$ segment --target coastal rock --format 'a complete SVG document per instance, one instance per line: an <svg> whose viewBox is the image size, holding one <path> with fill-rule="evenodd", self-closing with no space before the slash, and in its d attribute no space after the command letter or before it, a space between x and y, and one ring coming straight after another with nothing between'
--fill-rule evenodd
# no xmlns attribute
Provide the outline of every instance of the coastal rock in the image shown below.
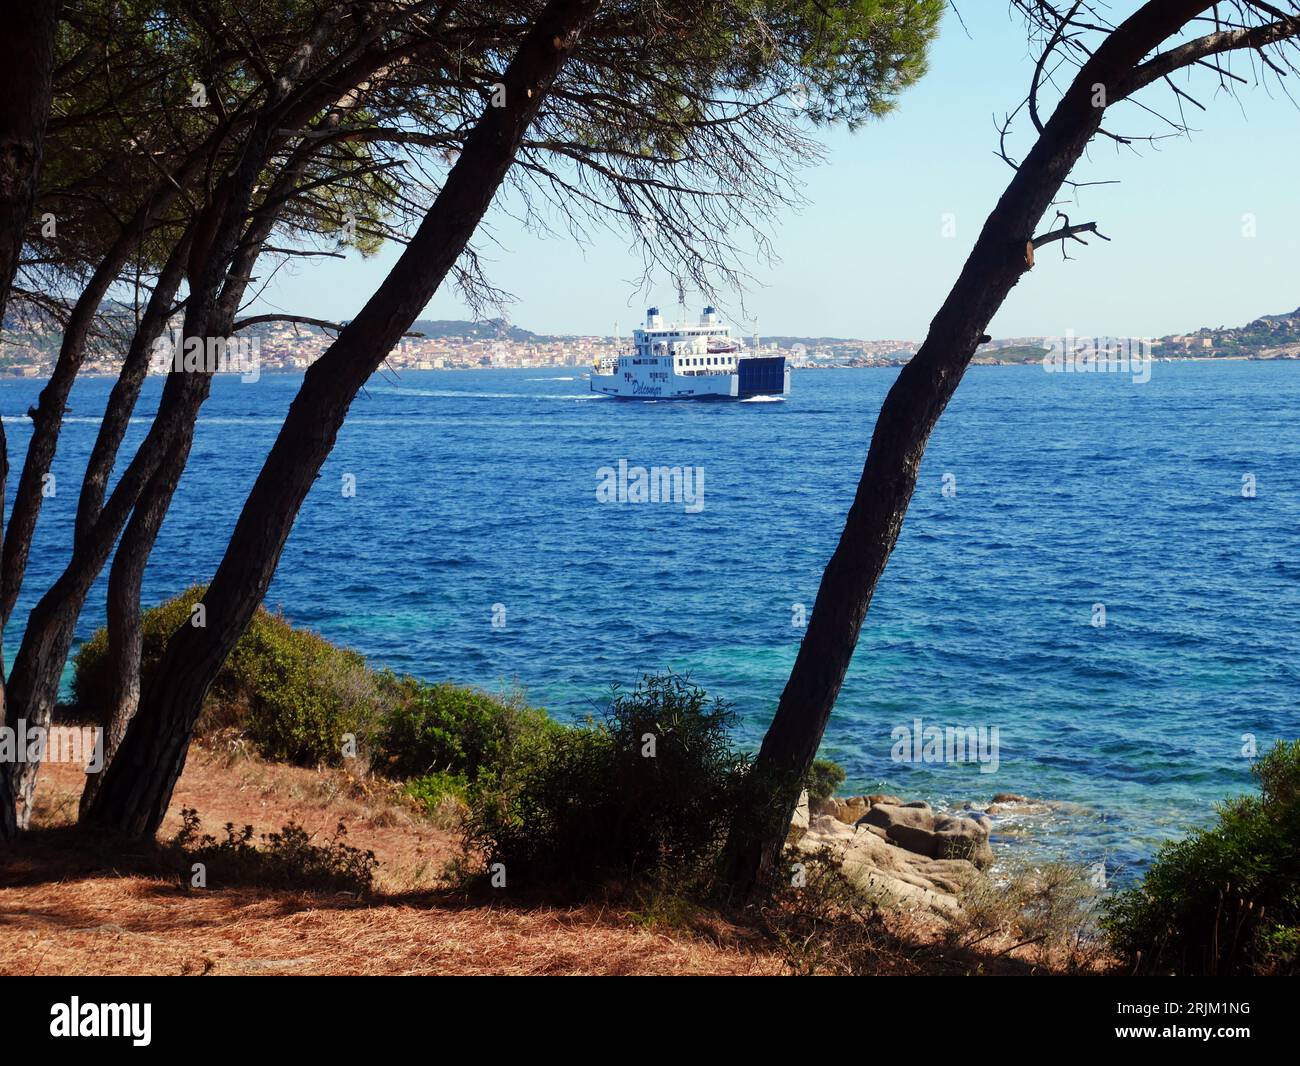
<svg viewBox="0 0 1300 1066"><path fill-rule="evenodd" d="M877 835L885 831L868 823L853 828L828 814L811 817L809 829L797 846L806 853L830 846L839 856L846 876L887 905L926 910L941 914L953 914L961 909L957 897L964 881L975 875L975 866L963 859L937 859L913 852Z"/></svg>
<svg viewBox="0 0 1300 1066"><path fill-rule="evenodd" d="M862 818L867 824L878 826L888 831L897 826L903 826L930 831L934 829L934 816L932 811L928 808L886 804L881 803L872 805Z"/></svg>
<svg viewBox="0 0 1300 1066"><path fill-rule="evenodd" d="M860 821L854 826L859 832L864 831L868 832L876 836L882 840L888 840L888 835L886 830L880 827L872 825L864 821Z"/></svg>
<svg viewBox="0 0 1300 1066"><path fill-rule="evenodd" d="M959 859L971 861L977 868L984 868L992 864L994 857L989 841L989 826L986 819L962 817L938 816L927 806L923 808L911 805L900 806L876 804L866 813L860 824L876 827L884 831L886 840L919 855L934 859Z"/></svg>
<svg viewBox="0 0 1300 1066"><path fill-rule="evenodd" d="M1029 798L1016 793L998 793L986 808L984 813L991 816L1038 814L1046 813L1052 810L1064 809L1070 805L1055 801Z"/></svg>
<svg viewBox="0 0 1300 1066"><path fill-rule="evenodd" d="M801 851L811 854L829 846L839 856L845 875L885 905L952 915L960 910L959 896L965 883L995 860L989 841L991 822L984 812L970 809L940 816L921 800L909 803L885 794L809 802L804 794L792 820L790 840Z"/></svg>
<svg viewBox="0 0 1300 1066"><path fill-rule="evenodd" d="M858 796L845 798L837 797L813 801L809 811L813 815L829 815L847 824L851 825L860 819L870 806L869 798Z"/></svg>
<svg viewBox="0 0 1300 1066"><path fill-rule="evenodd" d="M962 817L940 818L935 825L931 855L937 859L966 859L982 870L993 864L994 856L989 840L989 827L986 821Z"/></svg>

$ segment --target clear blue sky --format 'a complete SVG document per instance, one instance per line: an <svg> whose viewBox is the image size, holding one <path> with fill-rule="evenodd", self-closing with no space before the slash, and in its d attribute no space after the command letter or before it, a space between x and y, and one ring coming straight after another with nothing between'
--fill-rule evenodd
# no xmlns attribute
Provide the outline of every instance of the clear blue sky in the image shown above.
<svg viewBox="0 0 1300 1066"><path fill-rule="evenodd" d="M1022 22L997 1L961 3L970 38L949 13L925 79L903 97L895 113L856 132L822 131L830 159L804 175L809 206L784 220L772 235L781 263L755 271L759 283L745 299L764 334L920 339L1011 172L993 153L997 140L994 118L1015 107L1025 93L1032 66ZM1041 253L1038 266L1017 286L991 327L996 336L1077 334L1157 336L1204 326L1231 325L1300 306L1300 113L1273 85L1240 88L1240 102L1217 90L1212 71L1200 71L1190 85L1209 111L1187 110L1196 133L1133 152L1100 140L1074 174L1077 180L1121 179L1121 184L1080 190L1080 203L1067 208L1073 221L1096 220L1113 242L1071 247L1072 262L1060 262L1059 246ZM626 333L646 303L633 284L640 265L624 236L602 235L589 247L529 234L500 212L490 219L498 246L484 245L492 281L518 298L507 312L512 322L537 332L610 333L616 320ZM392 247L370 260L308 260L281 274L256 307L340 319L354 315L398 255ZM1155 132L1157 124L1130 104L1108 119L1108 126L1128 133ZM428 305L426 318L469 317L449 287ZM654 302L675 305L675 293L665 284L654 293ZM1144 101L1169 105L1168 89L1152 88ZM944 214L956 215L956 238L941 235ZM1243 237L1243 215L1255 216L1256 237ZM1023 154L1028 123L1021 120L1016 148ZM1235 69L1251 74L1244 57Z"/></svg>

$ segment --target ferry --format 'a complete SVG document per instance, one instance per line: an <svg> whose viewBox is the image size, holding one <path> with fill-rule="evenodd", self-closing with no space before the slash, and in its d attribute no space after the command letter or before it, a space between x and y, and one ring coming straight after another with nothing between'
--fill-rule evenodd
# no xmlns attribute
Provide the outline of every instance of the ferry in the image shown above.
<svg viewBox="0 0 1300 1066"><path fill-rule="evenodd" d="M731 336L730 326L720 322L715 307L706 306L696 324L666 324L657 306L648 309L644 328L635 329L630 347L612 356L601 357L595 362L590 380L590 391L620 399L641 400L743 400L757 397L784 396L790 392L790 368L783 356L760 356L747 352L742 341Z"/></svg>

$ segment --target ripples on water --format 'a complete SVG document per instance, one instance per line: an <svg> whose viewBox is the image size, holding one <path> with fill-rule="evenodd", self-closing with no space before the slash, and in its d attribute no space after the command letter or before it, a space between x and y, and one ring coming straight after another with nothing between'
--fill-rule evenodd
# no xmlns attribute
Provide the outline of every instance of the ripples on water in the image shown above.
<svg viewBox="0 0 1300 1066"><path fill-rule="evenodd" d="M1213 801L1250 785L1241 740L1300 734L1296 650L1300 608L1300 430L1300 363L1156 364L1145 386L1118 375L1049 375L1038 368L972 368L932 439L900 541L877 593L823 750L849 769L848 787L954 804L1012 790L1063 802L1022 834L1007 823L1000 846L1138 868L1159 841L1210 819ZM516 684L562 719L587 715L610 683L669 666L732 701L741 715L740 740L757 744L798 649L792 604L811 604L861 469L870 429L895 370L797 372L787 401L725 405L625 404L591 397L578 371L417 372L377 378L358 400L290 539L269 597L293 618L398 670L492 687ZM180 493L147 573L150 603L209 576L300 379L267 374L256 384L217 380ZM43 513L18 622L65 561L77 487L111 381L79 383L54 469L59 490ZM693 515L674 505L598 505L596 471L621 459L635 465L704 467L706 508ZM999 727L999 768L892 762L892 728L924 724ZM23 416L39 383L0 383L12 461L19 462L30 431ZM151 379L128 441L138 442L157 403L159 382ZM103 620L102 580L82 620L81 637ZM357 497L341 496L343 474L356 474ZM1244 473L1255 474L1257 498L1241 497ZM1093 603L1105 603L1107 626L1091 626ZM506 628L492 629L492 606L506 607ZM956 476L956 496L941 494L944 473Z"/></svg>

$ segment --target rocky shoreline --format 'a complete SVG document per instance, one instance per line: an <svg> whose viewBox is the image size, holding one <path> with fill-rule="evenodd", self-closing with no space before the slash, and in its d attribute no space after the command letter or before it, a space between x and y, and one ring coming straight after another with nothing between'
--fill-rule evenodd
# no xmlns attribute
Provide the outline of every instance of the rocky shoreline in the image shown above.
<svg viewBox="0 0 1300 1066"><path fill-rule="evenodd" d="M860 886L889 905L953 915L961 909L960 898L964 885L993 864L990 814L1014 813L1040 806L1019 794L998 793L985 811L969 806L953 813L936 813L926 801L907 802L894 795L880 794L812 800L803 793L791 824L789 842L808 855L829 847L840 859L844 873Z"/></svg>

